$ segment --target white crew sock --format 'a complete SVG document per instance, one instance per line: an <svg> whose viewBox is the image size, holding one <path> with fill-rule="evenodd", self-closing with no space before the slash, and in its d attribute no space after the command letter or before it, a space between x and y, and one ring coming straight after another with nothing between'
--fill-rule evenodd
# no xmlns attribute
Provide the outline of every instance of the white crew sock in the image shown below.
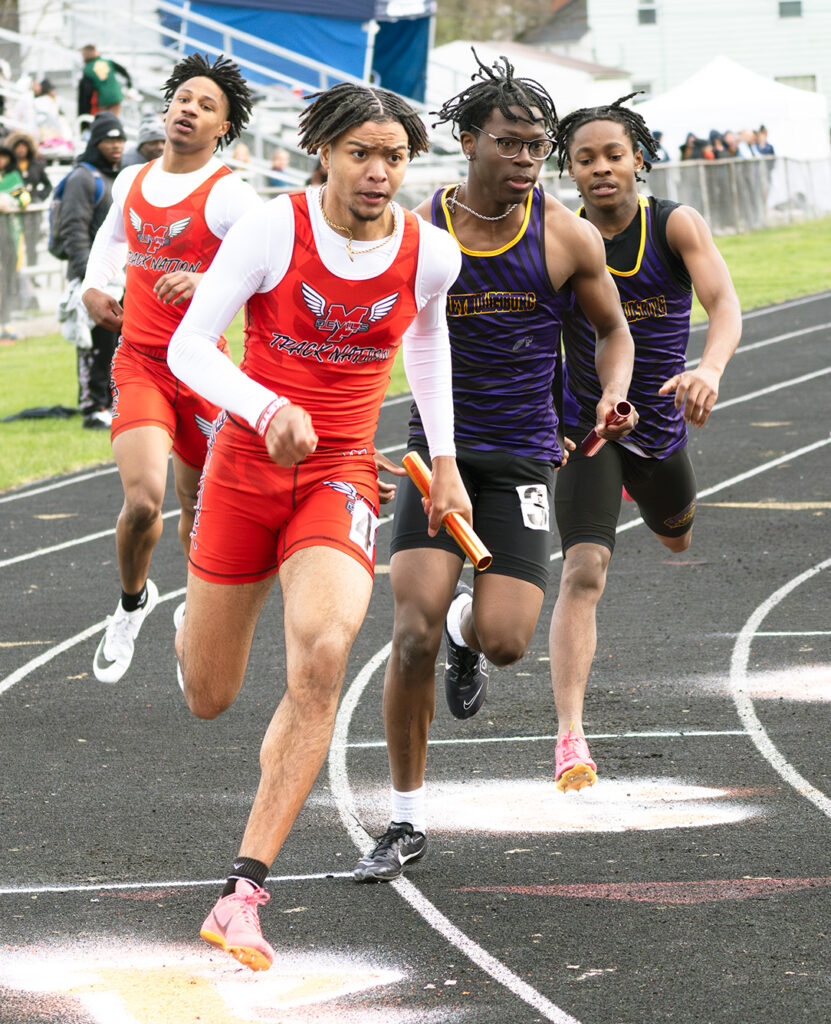
<svg viewBox="0 0 831 1024"><path fill-rule="evenodd" d="M449 608L446 620L446 627L451 638L455 643L466 647L467 645L461 634L461 617L464 610L468 605L472 604L472 596L467 593L462 593L453 600Z"/></svg>
<svg viewBox="0 0 831 1024"><path fill-rule="evenodd" d="M415 831L424 833L426 829L426 788L424 784L419 788L413 791L401 792L391 788L391 821L400 823L405 822L410 823Z"/></svg>

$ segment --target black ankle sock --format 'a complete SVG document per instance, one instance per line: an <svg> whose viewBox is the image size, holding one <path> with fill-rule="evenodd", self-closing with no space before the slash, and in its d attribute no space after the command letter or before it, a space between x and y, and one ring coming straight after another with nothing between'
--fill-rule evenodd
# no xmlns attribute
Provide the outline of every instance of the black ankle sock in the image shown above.
<svg viewBox="0 0 831 1024"><path fill-rule="evenodd" d="M128 612L136 611L145 605L147 598L147 588L145 583L139 592L135 594L129 594L122 589L121 603L124 610Z"/></svg>
<svg viewBox="0 0 831 1024"><path fill-rule="evenodd" d="M268 872L268 866L258 860L240 856L234 861L232 873L228 875L227 881L222 894L223 897L229 895L235 891L236 883L238 879L242 878L250 881L259 888L263 888Z"/></svg>

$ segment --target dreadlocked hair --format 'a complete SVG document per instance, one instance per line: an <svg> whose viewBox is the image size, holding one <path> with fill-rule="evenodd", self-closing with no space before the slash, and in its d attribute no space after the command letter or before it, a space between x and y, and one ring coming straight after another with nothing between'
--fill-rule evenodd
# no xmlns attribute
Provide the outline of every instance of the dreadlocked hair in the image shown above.
<svg viewBox="0 0 831 1024"><path fill-rule="evenodd" d="M399 122L407 134L410 159L429 149L429 142L426 127L416 111L398 95L383 89L347 83L340 83L325 91L313 94L309 97L313 102L302 113L299 120L300 135L299 146L312 155L351 128L369 121L380 124L391 121Z"/></svg>
<svg viewBox="0 0 831 1024"><path fill-rule="evenodd" d="M553 100L545 88L535 80L515 77L514 67L504 55L490 67L482 64L474 48L471 48L479 68L471 77L473 84L444 103L439 111L430 112L439 119L432 126L452 121L454 137L458 138L456 131L469 131L475 126L485 122L494 109L498 108L505 118L512 121L524 121L533 125L540 119L534 116L533 107L541 112L545 131L553 138L557 136L558 120ZM526 116L518 115L510 108L518 106Z"/></svg>
<svg viewBox="0 0 831 1024"><path fill-rule="evenodd" d="M597 121L611 121L622 125L635 151L642 148L648 156L655 157L658 151L658 145L648 128L642 116L633 110L622 105L643 91L637 91L615 100L612 104L589 108L582 108L571 112L562 118L559 125L558 148L558 166L561 175L569 158L569 150L576 131L585 125ZM644 169L648 172L652 166L645 154L644 159ZM637 174L635 180L644 181Z"/></svg>
<svg viewBox="0 0 831 1024"><path fill-rule="evenodd" d="M238 65L220 55L212 65L207 57L195 52L177 63L163 88L163 94L168 108L176 92L184 82L196 77L204 77L210 79L221 89L227 100L229 128L225 135L219 140L219 146L228 145L236 138L247 125L252 109L252 96L246 80L242 77Z"/></svg>

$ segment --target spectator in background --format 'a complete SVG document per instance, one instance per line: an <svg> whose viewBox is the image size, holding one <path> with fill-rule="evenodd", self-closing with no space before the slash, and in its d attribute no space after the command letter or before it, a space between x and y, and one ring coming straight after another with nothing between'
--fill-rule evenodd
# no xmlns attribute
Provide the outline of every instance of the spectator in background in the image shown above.
<svg viewBox="0 0 831 1024"><path fill-rule="evenodd" d="M250 149L245 143L239 142L235 147L231 155L230 164L233 170L241 176L244 181L249 182L250 176Z"/></svg>
<svg viewBox="0 0 831 1024"><path fill-rule="evenodd" d="M740 151L739 140L735 132L728 130L723 133L724 154L722 154L724 158L733 158L742 157L744 154Z"/></svg>
<svg viewBox="0 0 831 1024"><path fill-rule="evenodd" d="M322 166L320 159L319 158L311 174L305 184L314 186L326 184L328 177L328 172Z"/></svg>
<svg viewBox="0 0 831 1024"><path fill-rule="evenodd" d="M14 152L17 166L33 204L44 204L51 194L52 186L47 174L45 161L39 159L37 145L32 137L25 133L14 133L7 138L6 145ZM27 266L34 266L37 262L37 246L40 239L42 220L42 211L30 211L22 218L22 226L25 244Z"/></svg>
<svg viewBox="0 0 831 1024"><path fill-rule="evenodd" d="M4 144L0 149L0 338L6 340L18 337L9 329L8 322L11 318L17 293L16 280L20 262L22 233L19 212L29 204L29 196L17 166L14 152Z"/></svg>
<svg viewBox="0 0 831 1024"><path fill-rule="evenodd" d="M54 85L47 77L40 82L40 92L34 101L37 130L36 140L46 149L72 152L72 132L65 115L60 106ZM46 154L42 151L41 156Z"/></svg>
<svg viewBox="0 0 831 1024"><path fill-rule="evenodd" d="M269 178L269 186L273 188L281 188L292 187L294 183L283 172L289 167L290 157L289 151L282 147L278 147L273 150L271 160Z"/></svg>
<svg viewBox="0 0 831 1024"><path fill-rule="evenodd" d="M146 163L161 156L164 146L166 137L163 119L158 115L154 114L143 119L139 128L136 145L125 152L121 162L121 168L134 165Z"/></svg>
<svg viewBox="0 0 831 1024"><path fill-rule="evenodd" d="M72 303L71 295L78 293L85 274L93 240L112 203L112 183L117 174L125 143L125 133L119 118L106 111L98 114L92 122L88 145L66 180L61 205L60 236L68 258L67 277L68 283L66 303ZM84 427L90 429L110 429L112 395L110 387L110 368L119 333L96 325L91 330L92 347L78 347L79 404ZM98 186L99 181L103 183L103 192Z"/></svg>
<svg viewBox="0 0 831 1024"><path fill-rule="evenodd" d="M723 136L719 131L712 129L709 134L709 139L714 155L714 159L721 159L725 157L726 153Z"/></svg>
<svg viewBox="0 0 831 1024"><path fill-rule="evenodd" d="M662 142L663 132L659 130L651 132L656 144L656 154L653 158L653 162L667 162L671 159L669 154Z"/></svg>
<svg viewBox="0 0 831 1024"><path fill-rule="evenodd" d="M84 66L78 89L78 116L94 115L101 111L109 111L116 116L120 115L123 98L123 90L116 76L122 76L128 89L132 87L132 81L129 73L123 66L112 60L102 57L94 44L88 44L80 50Z"/></svg>
<svg viewBox="0 0 831 1024"><path fill-rule="evenodd" d="M756 133L756 142L758 154L762 156L771 156L775 154L774 146L768 142L768 132L765 126L761 125Z"/></svg>

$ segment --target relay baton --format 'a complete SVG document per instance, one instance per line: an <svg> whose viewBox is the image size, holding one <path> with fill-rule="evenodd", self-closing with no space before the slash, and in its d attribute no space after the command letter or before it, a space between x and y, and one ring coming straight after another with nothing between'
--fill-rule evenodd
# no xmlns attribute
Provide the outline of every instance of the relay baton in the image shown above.
<svg viewBox="0 0 831 1024"><path fill-rule="evenodd" d="M627 400L617 402L607 414L605 421L608 426L616 425L626 420L632 411L632 406ZM594 456L607 441L598 435L597 431L593 428L580 444L580 449L585 456Z"/></svg>
<svg viewBox="0 0 831 1024"><path fill-rule="evenodd" d="M485 570L492 562L492 556L465 519L456 512L449 512L444 517L443 524L471 561L477 570ZM410 451L402 458L402 464L413 482L423 496L429 498L432 478L431 472L417 452Z"/></svg>

